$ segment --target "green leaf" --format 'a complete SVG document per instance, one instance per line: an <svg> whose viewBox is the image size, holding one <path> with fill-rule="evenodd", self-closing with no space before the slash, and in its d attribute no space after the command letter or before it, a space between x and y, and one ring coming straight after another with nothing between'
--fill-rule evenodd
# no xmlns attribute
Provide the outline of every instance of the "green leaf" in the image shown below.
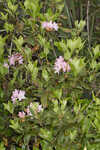
<svg viewBox="0 0 100 150"><path fill-rule="evenodd" d="M50 42L48 42L45 38L40 35L38 35L38 40L40 44L43 48L44 50L41 55L42 55L42 58L44 54L44 58L45 56L46 58L49 53L50 46Z"/></svg>
<svg viewBox="0 0 100 150"><path fill-rule="evenodd" d="M45 129L41 128L40 131L39 136L46 140L51 141L52 141L53 138L52 133L50 130Z"/></svg>
<svg viewBox="0 0 100 150"><path fill-rule="evenodd" d="M34 145L33 146L33 150L39 150L39 147L38 147Z"/></svg>
<svg viewBox="0 0 100 150"><path fill-rule="evenodd" d="M28 145L29 141L30 141L31 135L30 134L26 134L24 137L24 144L27 145Z"/></svg>
<svg viewBox="0 0 100 150"><path fill-rule="evenodd" d="M100 55L100 43L99 45L95 45L97 46L93 49L93 51L95 58L98 58Z"/></svg>
<svg viewBox="0 0 100 150"><path fill-rule="evenodd" d="M16 149L15 145L11 145L11 150L16 150Z"/></svg>
<svg viewBox="0 0 100 150"><path fill-rule="evenodd" d="M4 146L4 143L2 141L0 144L0 150L6 150Z"/></svg>
<svg viewBox="0 0 100 150"><path fill-rule="evenodd" d="M95 93L92 93L93 99L94 100L95 100L96 105L100 105L100 98L97 97L93 94Z"/></svg>
<svg viewBox="0 0 100 150"><path fill-rule="evenodd" d="M67 46L64 40L60 41L62 42L54 42L54 45L58 47L56 48L60 49L58 50L61 51L65 52L67 48Z"/></svg>
<svg viewBox="0 0 100 150"><path fill-rule="evenodd" d="M0 38L0 62L2 57L2 56L4 52L5 39L4 38L3 39L1 35Z"/></svg>
<svg viewBox="0 0 100 150"><path fill-rule="evenodd" d="M21 148L17 148L16 150L23 150Z"/></svg>
<svg viewBox="0 0 100 150"><path fill-rule="evenodd" d="M4 14L2 11L0 14L1 16L2 21L3 20L7 20L8 16L8 14Z"/></svg>
<svg viewBox="0 0 100 150"><path fill-rule="evenodd" d="M51 145L47 142L43 140L41 142L42 150L53 150L52 145Z"/></svg>
<svg viewBox="0 0 100 150"><path fill-rule="evenodd" d="M66 107L67 101L66 100L62 100L61 103L61 109L63 112Z"/></svg>
<svg viewBox="0 0 100 150"><path fill-rule="evenodd" d="M84 59L79 58L79 59L75 57L76 58L72 59L71 63L73 72L74 72L74 74L76 77L79 73L84 71L85 66Z"/></svg>
<svg viewBox="0 0 100 150"><path fill-rule="evenodd" d="M0 65L0 74L3 75L3 76L9 72L8 68L4 67L1 63Z"/></svg>
<svg viewBox="0 0 100 150"><path fill-rule="evenodd" d="M98 65L96 60L93 59L91 63L92 64L90 64L92 69L95 69L97 66Z"/></svg>
<svg viewBox="0 0 100 150"><path fill-rule="evenodd" d="M6 32L11 32L15 29L14 28L13 24L10 24L6 22L4 25L4 27L6 30Z"/></svg>
<svg viewBox="0 0 100 150"><path fill-rule="evenodd" d="M67 47L70 48L71 52L72 54L75 49L80 49L78 50L82 49L82 48L84 44L81 40L80 36L79 38L73 40L71 39L67 40Z"/></svg>
<svg viewBox="0 0 100 150"><path fill-rule="evenodd" d="M53 110L55 110L53 111L57 113L59 109L58 105L58 101L57 100L53 100L54 108Z"/></svg>
<svg viewBox="0 0 100 150"><path fill-rule="evenodd" d="M77 134L77 130L73 130L75 131L71 131L70 134L70 138L72 141L76 138Z"/></svg>
<svg viewBox="0 0 100 150"><path fill-rule="evenodd" d="M65 60L69 60L71 58L71 54L67 48L64 54L64 56Z"/></svg>
<svg viewBox="0 0 100 150"><path fill-rule="evenodd" d="M84 118L82 126L82 129L83 133L88 133L88 131L90 127L91 123L89 118L88 120L87 116L86 118Z"/></svg>
<svg viewBox="0 0 100 150"><path fill-rule="evenodd" d="M23 130L22 129L18 121L19 120L14 119L16 120L10 120L10 124L11 123L9 127L13 128L13 129L19 133Z"/></svg>
<svg viewBox="0 0 100 150"><path fill-rule="evenodd" d="M97 129L97 131L98 129L100 133L100 120L96 118L95 118L94 122L95 126Z"/></svg>
<svg viewBox="0 0 100 150"><path fill-rule="evenodd" d="M8 104L4 104L6 103L2 104L4 105L4 109L7 110L12 114L13 114L14 110L14 105L9 101L8 100Z"/></svg>
<svg viewBox="0 0 100 150"><path fill-rule="evenodd" d="M45 92L44 90L44 94L41 95L41 103L45 109L46 106L47 108L47 102L48 104L47 98L47 94L46 96Z"/></svg>
<svg viewBox="0 0 100 150"><path fill-rule="evenodd" d="M35 63L29 62L28 66L25 67L31 72L32 78L34 80L35 80L38 74L38 72L37 61L33 62Z"/></svg>
<svg viewBox="0 0 100 150"><path fill-rule="evenodd" d="M18 5L15 5L14 3L14 6L10 0L8 3L8 8L13 11L13 14L17 9Z"/></svg>
<svg viewBox="0 0 100 150"><path fill-rule="evenodd" d="M39 0L33 1L29 0L25 0L24 5L26 9L27 10L31 10L29 11L28 11L33 18L35 19L38 14L39 16L40 6L42 5L39 5Z"/></svg>
<svg viewBox="0 0 100 150"><path fill-rule="evenodd" d="M82 20L78 23L78 19L76 22L75 20L75 26L79 31L80 33L82 31L86 24L86 22Z"/></svg>
<svg viewBox="0 0 100 150"><path fill-rule="evenodd" d="M47 70L45 69L44 68L42 72L42 76L47 82L49 80L49 76Z"/></svg>
<svg viewBox="0 0 100 150"><path fill-rule="evenodd" d="M21 35L19 38L15 38L13 41L16 45L17 48L20 52L22 49L22 45L24 42L23 37Z"/></svg>
<svg viewBox="0 0 100 150"><path fill-rule="evenodd" d="M62 95L62 89L55 89L53 93L54 93L54 97L59 99L59 101Z"/></svg>
<svg viewBox="0 0 100 150"><path fill-rule="evenodd" d="M22 150L22 149L17 147L17 149L15 150Z"/></svg>

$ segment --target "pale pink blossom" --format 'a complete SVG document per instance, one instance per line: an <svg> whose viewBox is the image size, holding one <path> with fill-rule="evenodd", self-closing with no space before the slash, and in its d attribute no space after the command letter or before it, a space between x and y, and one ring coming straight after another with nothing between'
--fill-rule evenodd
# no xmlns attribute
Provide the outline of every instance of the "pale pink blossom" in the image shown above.
<svg viewBox="0 0 100 150"><path fill-rule="evenodd" d="M39 105L37 111L40 112L43 110L42 105Z"/></svg>
<svg viewBox="0 0 100 150"><path fill-rule="evenodd" d="M5 62L3 66L4 66L4 67L9 69L9 67L8 63Z"/></svg>
<svg viewBox="0 0 100 150"><path fill-rule="evenodd" d="M33 103L31 101L30 106L31 107L33 107Z"/></svg>
<svg viewBox="0 0 100 150"><path fill-rule="evenodd" d="M27 108L26 111L28 116L32 116L32 114L30 110L33 106L33 104L31 102L30 104Z"/></svg>
<svg viewBox="0 0 100 150"><path fill-rule="evenodd" d="M52 21L48 22L44 21L46 22L42 22L42 28L53 30L53 28L56 32L58 29L58 25L55 21L54 24Z"/></svg>
<svg viewBox="0 0 100 150"><path fill-rule="evenodd" d="M11 100L12 98L13 103L15 103L18 98L19 90L15 89L12 93Z"/></svg>
<svg viewBox="0 0 100 150"><path fill-rule="evenodd" d="M67 72L70 72L71 69L69 64L67 64Z"/></svg>
<svg viewBox="0 0 100 150"><path fill-rule="evenodd" d="M15 63L16 59L14 55L8 57L9 59L9 64L11 65L15 65Z"/></svg>
<svg viewBox="0 0 100 150"><path fill-rule="evenodd" d="M53 29L53 25L52 21L51 21L47 23L47 27Z"/></svg>
<svg viewBox="0 0 100 150"><path fill-rule="evenodd" d="M48 22L44 21L46 22L42 22L42 28L46 28L48 26Z"/></svg>
<svg viewBox="0 0 100 150"><path fill-rule="evenodd" d="M13 103L16 103L17 98L20 102L22 99L25 99L25 91L15 89L12 93L11 100L12 98Z"/></svg>
<svg viewBox="0 0 100 150"><path fill-rule="evenodd" d="M32 113L30 111L30 107L28 106L26 110L26 112L28 116L32 116Z"/></svg>
<svg viewBox="0 0 100 150"><path fill-rule="evenodd" d="M25 112L23 111L21 112L19 112L18 115L20 118L25 118Z"/></svg>
<svg viewBox="0 0 100 150"><path fill-rule="evenodd" d="M16 62L19 64L23 64L23 59L21 54L20 53L16 53L8 57L9 59L9 64L14 66Z"/></svg>
<svg viewBox="0 0 100 150"><path fill-rule="evenodd" d="M21 55L17 57L17 60L19 64L23 64L23 59Z"/></svg>
<svg viewBox="0 0 100 150"><path fill-rule="evenodd" d="M58 30L58 26L57 23L54 22L53 24L53 28L57 31Z"/></svg>
<svg viewBox="0 0 100 150"><path fill-rule="evenodd" d="M58 75L61 70L64 72L67 72L65 71L69 72L70 71L70 67L68 63L63 60L65 59L61 56L58 57L60 58L57 58L55 63L54 66L55 73L58 73Z"/></svg>
<svg viewBox="0 0 100 150"><path fill-rule="evenodd" d="M22 101L20 100L25 99L25 91L20 90L18 96L19 101Z"/></svg>

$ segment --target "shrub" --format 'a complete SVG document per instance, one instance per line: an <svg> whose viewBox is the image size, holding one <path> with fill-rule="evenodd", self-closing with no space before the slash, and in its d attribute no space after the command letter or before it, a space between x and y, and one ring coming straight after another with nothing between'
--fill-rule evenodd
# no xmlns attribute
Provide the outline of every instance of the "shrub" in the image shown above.
<svg viewBox="0 0 100 150"><path fill-rule="evenodd" d="M3 7L1 13L0 12L1 17L0 21L2 24L0 39L0 104L0 146L1 150L5 149L14 150L12 149L22 150L40 150L38 149L47 150L69 150L90 149L99 150L100 146L99 141L100 120L99 113L100 98L99 83L99 72L100 64L99 60L100 54L100 44L95 44L89 50L88 45L88 41L85 35L86 31L85 32L86 20L75 21L73 28L66 28L64 25L64 16L62 16L63 12L64 4L62 0L47 1L31 0L20 1L14 0L5 0L2 4Z"/></svg>

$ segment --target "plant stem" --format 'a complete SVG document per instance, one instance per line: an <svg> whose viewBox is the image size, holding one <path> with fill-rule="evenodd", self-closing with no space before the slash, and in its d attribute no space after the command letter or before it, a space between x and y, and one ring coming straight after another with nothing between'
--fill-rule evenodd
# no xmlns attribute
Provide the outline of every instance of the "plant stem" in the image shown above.
<svg viewBox="0 0 100 150"><path fill-rule="evenodd" d="M94 24L95 16L93 16L91 20L92 20L91 23L92 21L91 25L90 36L90 43L91 43L93 32L94 28Z"/></svg>
<svg viewBox="0 0 100 150"><path fill-rule="evenodd" d="M90 1L88 0L87 7L87 28L88 36L88 40L89 50L91 47L90 40L90 36L89 23L89 13Z"/></svg>
<svg viewBox="0 0 100 150"><path fill-rule="evenodd" d="M70 14L67 3L66 4L66 0L64 0L66 12L67 13L69 26L72 28L71 18Z"/></svg>

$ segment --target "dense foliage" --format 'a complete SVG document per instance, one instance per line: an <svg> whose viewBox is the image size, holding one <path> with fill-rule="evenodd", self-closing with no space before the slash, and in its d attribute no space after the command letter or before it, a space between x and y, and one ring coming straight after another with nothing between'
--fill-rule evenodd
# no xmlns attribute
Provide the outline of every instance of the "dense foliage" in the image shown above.
<svg viewBox="0 0 100 150"><path fill-rule="evenodd" d="M0 3L0 150L76 150L100 150L100 71L100 38L99 40L100 27L98 26L100 5L98 0L85 1L83 0L40 0L1 0Z"/></svg>

